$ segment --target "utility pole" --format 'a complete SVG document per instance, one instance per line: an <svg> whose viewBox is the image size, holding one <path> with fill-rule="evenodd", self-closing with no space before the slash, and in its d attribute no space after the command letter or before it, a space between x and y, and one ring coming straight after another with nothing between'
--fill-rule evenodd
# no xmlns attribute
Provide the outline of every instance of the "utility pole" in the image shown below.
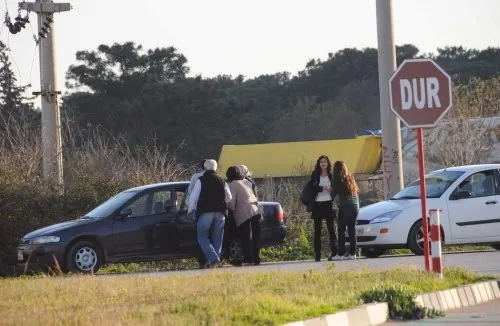
<svg viewBox="0 0 500 326"><path fill-rule="evenodd" d="M400 121L395 114L391 111L389 89L389 80L396 68L396 57L393 32L392 0L376 0L377 33L378 43L378 59L379 81L380 105L380 110L382 134L382 158L383 180L384 198L388 199L403 188L404 183L403 176L401 142Z"/></svg>
<svg viewBox="0 0 500 326"><path fill-rule="evenodd" d="M63 189L63 161L60 112L58 95L61 94L57 77L54 26L53 14L57 12L62 12L71 10L71 5L68 3L55 3L49 0L36 0L36 2L23 2L19 3L19 8L31 12L36 12L38 16L38 33L41 88L40 92L34 92L33 95L41 95L42 122L43 170L44 181L53 183Z"/></svg>

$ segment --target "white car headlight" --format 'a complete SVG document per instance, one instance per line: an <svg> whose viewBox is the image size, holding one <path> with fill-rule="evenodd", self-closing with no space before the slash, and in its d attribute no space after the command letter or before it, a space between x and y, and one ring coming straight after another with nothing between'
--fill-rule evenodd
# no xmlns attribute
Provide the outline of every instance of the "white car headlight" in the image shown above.
<svg viewBox="0 0 500 326"><path fill-rule="evenodd" d="M52 243L56 243L60 241L60 237L54 236L42 236L32 239L30 242L30 244L39 244Z"/></svg>
<svg viewBox="0 0 500 326"><path fill-rule="evenodd" d="M395 211L390 211L379 215L370 221L370 224L381 223L389 222L391 221L398 215L403 211L401 210L397 210Z"/></svg>

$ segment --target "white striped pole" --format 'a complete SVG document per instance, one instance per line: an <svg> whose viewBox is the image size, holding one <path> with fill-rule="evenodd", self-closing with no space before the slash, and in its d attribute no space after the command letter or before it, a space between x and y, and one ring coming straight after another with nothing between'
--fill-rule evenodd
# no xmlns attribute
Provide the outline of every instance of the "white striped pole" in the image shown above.
<svg viewBox="0 0 500 326"><path fill-rule="evenodd" d="M440 209L430 209L430 222L431 244L432 266L432 270L439 275L440 278L443 278L443 267L442 252L441 243L440 220Z"/></svg>

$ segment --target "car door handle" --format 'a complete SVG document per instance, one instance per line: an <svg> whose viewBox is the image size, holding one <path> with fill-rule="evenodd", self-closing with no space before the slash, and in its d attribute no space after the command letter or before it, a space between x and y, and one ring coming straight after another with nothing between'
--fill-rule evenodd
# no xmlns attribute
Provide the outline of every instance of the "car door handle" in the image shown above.
<svg viewBox="0 0 500 326"><path fill-rule="evenodd" d="M171 219L169 220L168 220L162 223L156 223L156 227L160 227L161 225L170 224L168 225L172 224L175 224L175 220Z"/></svg>
<svg viewBox="0 0 500 326"><path fill-rule="evenodd" d="M497 204L497 201L489 201L484 204L488 205L492 205Z"/></svg>

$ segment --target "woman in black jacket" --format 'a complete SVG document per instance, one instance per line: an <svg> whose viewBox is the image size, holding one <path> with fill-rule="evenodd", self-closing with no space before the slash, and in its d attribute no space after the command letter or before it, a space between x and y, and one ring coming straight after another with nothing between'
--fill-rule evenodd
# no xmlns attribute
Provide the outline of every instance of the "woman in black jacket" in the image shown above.
<svg viewBox="0 0 500 326"><path fill-rule="evenodd" d="M312 207L312 217L314 221L314 241L315 261L321 261L321 234L322 220L325 218L330 239L331 255L328 260L335 260L338 258L337 253L337 238L336 227L337 215L333 205L332 186L332 166L330 160L327 155L322 155L317 160L315 169L312 173L310 183L314 191L314 197Z"/></svg>
<svg viewBox="0 0 500 326"><path fill-rule="evenodd" d="M356 251L357 247L355 227L359 211L359 199L358 194L359 190L355 180L352 174L348 172L347 168L344 162L338 161L334 163L333 174L333 189L332 194L334 198L338 196L339 215L338 220L338 230L339 234L338 241L338 252L341 257L344 257L346 249L345 248L345 231L347 226L350 242L349 255L344 259L356 259Z"/></svg>

